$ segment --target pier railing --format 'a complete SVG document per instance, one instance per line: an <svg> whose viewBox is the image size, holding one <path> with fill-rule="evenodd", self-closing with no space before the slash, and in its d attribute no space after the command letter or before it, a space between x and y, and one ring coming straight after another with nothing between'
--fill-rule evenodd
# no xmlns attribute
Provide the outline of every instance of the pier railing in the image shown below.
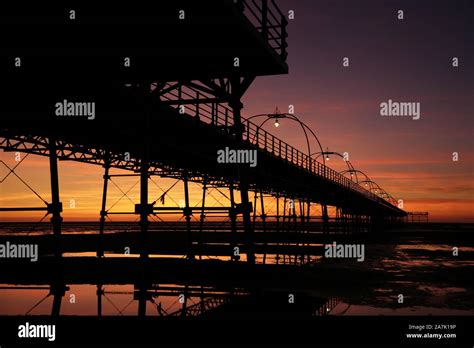
<svg viewBox="0 0 474 348"><path fill-rule="evenodd" d="M237 5L247 18L261 34L270 47L275 50L280 57L285 61L287 57L287 44L286 39L288 35L286 29L288 22L285 15L281 11L274 0L238 0Z"/></svg>
<svg viewBox="0 0 474 348"><path fill-rule="evenodd" d="M388 201L372 192L338 172L283 141L249 120L242 118L242 125L244 128L243 141L255 147L287 162L344 188L358 193L376 202L386 203L396 207L396 201ZM228 106L208 98L199 91L189 87L185 87L171 88L172 82L164 87L170 91L161 95L161 100L164 102L171 101L170 105L179 110L179 107L184 105L186 114L191 115L206 123L214 125L221 131L231 135L236 131L233 122L232 111ZM194 100L195 103L189 102Z"/></svg>

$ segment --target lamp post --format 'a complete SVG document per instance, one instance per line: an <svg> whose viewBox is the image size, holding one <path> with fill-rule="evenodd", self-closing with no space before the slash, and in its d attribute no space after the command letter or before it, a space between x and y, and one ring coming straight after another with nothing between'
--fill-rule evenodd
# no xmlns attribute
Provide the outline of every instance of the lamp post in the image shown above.
<svg viewBox="0 0 474 348"><path fill-rule="evenodd" d="M266 114L261 114L253 115L246 120L249 121L256 118L265 117L266 119L261 122L258 128L262 128L269 120L274 120L274 126L279 129L280 125L280 119L289 119L295 121L299 124L302 129L304 133L307 146L308 156L311 156L311 148L308 133L312 135L316 141L322 153L323 148L318 138L312 129L299 119L296 115L287 113L281 113L277 107L274 113Z"/></svg>
<svg viewBox="0 0 474 348"><path fill-rule="evenodd" d="M341 157L347 165L348 169L346 172L351 172L351 179L352 181L353 173L356 172L356 171L352 164L349 160L346 160L346 157L340 153L339 152L331 151L327 148L326 151L317 152L312 154L311 155L311 156L315 156L314 158L316 161L319 157L323 157L325 160L325 162L330 160L329 154L330 155L335 155ZM356 180L357 178L357 173L356 175Z"/></svg>
<svg viewBox="0 0 474 348"><path fill-rule="evenodd" d="M307 147L308 163L310 166L312 159L313 161L310 142L309 135L312 135L316 141L321 152L323 152L323 148L319 140L314 131L297 117L296 115L287 113L281 113L277 107L274 113L264 114L260 114L254 115L248 118L247 121L250 121L257 118L266 118L257 126L257 130L262 128L265 124L271 120L274 121L274 126L279 129L280 125L280 120L285 119L291 120L297 122L300 126L303 131L305 138ZM328 230L328 221L327 206L324 204L322 204L322 209L324 228L325 234ZM307 212L307 219L309 223L310 207L310 203L308 199ZM324 160L322 161L323 166L324 176L326 176L326 165ZM278 217L277 218L277 227L279 222ZM277 207L278 205L278 198L277 196Z"/></svg>

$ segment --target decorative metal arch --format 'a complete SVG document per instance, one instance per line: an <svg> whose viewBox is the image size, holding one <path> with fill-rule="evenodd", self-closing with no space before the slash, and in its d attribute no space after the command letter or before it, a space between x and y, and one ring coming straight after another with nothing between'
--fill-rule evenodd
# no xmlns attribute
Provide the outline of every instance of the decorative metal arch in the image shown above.
<svg viewBox="0 0 474 348"><path fill-rule="evenodd" d="M279 125L278 119L290 119L298 122L302 129L304 133L307 145L308 154L311 158L311 148L309 139L308 135L308 131L313 136L317 143L322 153L323 148L319 139L316 135L312 129L299 119L296 115L287 113L280 113L277 107L273 114L260 114L254 115L246 119L249 121L255 118L262 117L266 117L266 119L257 127L262 128L269 120L274 119L275 121L275 127ZM324 160L322 164L325 164Z"/></svg>
<svg viewBox="0 0 474 348"><path fill-rule="evenodd" d="M325 167L329 155L335 155L341 157L346 163L348 169L338 173L344 175L349 173L353 182L354 175L356 184L365 184L369 191L376 194L380 198L385 199L393 205L397 205L397 200L375 182L368 177L364 172L355 168L350 161L345 159L345 158L341 153L333 151L324 151L322 145L314 131L297 117L296 115L287 113L281 113L277 107L274 113L254 115L246 119L249 121L255 118L266 117L257 127L257 135L259 130L270 120L275 120L275 126L278 127L280 119L290 119L297 122L300 126L304 133L309 157L317 161L319 157L323 157L322 163ZM320 150L319 152L312 153L308 134L312 135L316 141ZM359 180L359 173L364 176L365 180Z"/></svg>
<svg viewBox="0 0 474 348"><path fill-rule="evenodd" d="M327 151L316 152L310 155L312 156L317 155L317 156L313 158L316 160L320 157L322 156L326 159L323 161L328 161L329 159L328 155L336 155L342 158L346 164L348 168L346 171L347 172L351 171L355 171L355 169L350 161L345 159L344 155L338 152L332 151L327 150ZM356 182L358 182L357 173L356 175ZM351 173L351 179L353 182L353 176ZM339 173L342 174L342 173L343 172Z"/></svg>
<svg viewBox="0 0 474 348"><path fill-rule="evenodd" d="M350 172L351 178L355 175L357 184L358 183L360 183L358 176L358 174L362 174L365 178L365 180L370 180L370 179L367 174L360 170L354 168L351 163L352 168L345 170L340 172L340 174L344 175Z"/></svg>

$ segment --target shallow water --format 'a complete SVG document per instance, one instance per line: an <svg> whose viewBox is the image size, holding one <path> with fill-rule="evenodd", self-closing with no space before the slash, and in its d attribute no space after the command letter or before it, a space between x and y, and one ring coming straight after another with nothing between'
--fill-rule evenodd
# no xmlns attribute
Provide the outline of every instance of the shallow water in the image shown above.
<svg viewBox="0 0 474 348"><path fill-rule="evenodd" d="M357 262L353 260L331 260L312 256L312 265L304 267L306 273L310 269L320 270L329 269L332 278L312 282L305 285L301 290L323 301L334 301L333 306L326 305L319 315L393 315L474 315L474 286L471 278L474 273L474 246L470 239L458 240L452 244L443 239L438 243L425 241L426 234L404 237L399 243L373 244L366 244L366 258L364 262ZM47 315L51 313L53 299L48 286L40 286L39 289L11 284L0 284L0 315ZM138 310L137 292L133 285L110 285L102 285L101 307L103 315L136 315ZM93 284L80 285L69 285L62 299L61 315L98 315L98 286ZM168 315L174 312L179 314L184 304L180 302L180 296L187 291L183 286L173 285L153 284L153 288L166 287L172 289L166 294L150 291L151 296L146 304L146 315ZM214 291L206 287L201 295L197 291L186 297L186 307L197 307L202 299L207 307L215 308L229 301L236 301L235 295L225 291ZM95 233L94 224L77 225L71 224L66 228L65 233ZM3 235L21 234L25 230L23 225L15 224L0 230ZM347 284L338 279L341 269L361 276L361 280L348 280ZM108 233L129 229L131 224L118 224L109 228ZM68 253L63 256L94 256L94 253ZM266 255L266 263L275 263L275 255ZM137 254L129 256L110 254L105 257L137 257ZM453 247L458 248L458 256L453 255ZM43 226L34 233L45 233ZM263 256L257 255L257 261L262 262ZM164 255L153 255L150 257L172 257ZM338 280L337 285L332 286L332 280ZM248 294L242 293L239 301ZM284 293L286 289L277 289ZM400 295L404 296L400 304Z"/></svg>

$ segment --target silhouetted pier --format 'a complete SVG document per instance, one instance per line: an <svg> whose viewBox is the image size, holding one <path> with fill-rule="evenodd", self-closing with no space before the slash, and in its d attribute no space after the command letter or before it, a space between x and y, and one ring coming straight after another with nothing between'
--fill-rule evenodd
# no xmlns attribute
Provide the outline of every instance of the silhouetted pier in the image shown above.
<svg viewBox="0 0 474 348"><path fill-rule="evenodd" d="M2 282L45 284L60 282L53 312L58 314L65 284L80 283L141 283L145 289L154 278L162 282L222 286L238 285L244 288L268 287L273 281L293 279L296 265L311 264L313 256L322 256L322 243L331 241L332 235L376 233L399 221L406 214L390 194L371 181L361 182L335 170L278 138L242 116L242 98L257 76L287 74L287 18L274 1L221 0L217 1L158 1L152 5L118 4L102 9L96 5L77 5L73 20L69 9L45 4L5 9L0 4L0 30L20 28L29 35L6 39L0 54L3 58L21 57L21 66L0 64L0 73L5 84L0 105L0 148L7 151L48 157L50 166L51 199L26 207L1 207L0 212L23 211L41 211L51 218L53 234L49 236L28 236L29 243L39 243L43 256L38 263L2 262ZM100 224L96 235L62 235L62 205L58 169L59 161L74 161L102 166L104 170ZM139 179L140 201L127 211L115 212L107 210L110 179L121 176L135 176ZM152 178L174 178L184 189L182 206L168 206L151 200L149 185ZM258 151L258 165L216 163L217 151L226 148ZM136 232L105 235L106 219L114 214L136 215L139 219ZM95 102L96 114L85 117L58 117L54 105L68 102ZM167 214L178 214L185 218L183 223L164 224L156 231L150 228L151 219ZM199 206L190 206L189 187L190 182L201 184L202 198ZM207 191L215 188L225 190L219 206L206 204ZM121 253L126 246L141 259L134 260L104 257L106 253ZM63 257L64 252L95 252L97 257ZM201 260L204 256L228 257L230 262ZM269 214L265 209L265 200L274 202L277 211ZM155 258L149 255L183 256L187 259ZM211 216L220 216L223 221L220 225L210 220ZM126 169L130 174L114 174L115 169ZM335 207L335 217L329 217L328 207ZM264 265L254 265L259 257ZM142 303L138 312L146 313Z"/></svg>

